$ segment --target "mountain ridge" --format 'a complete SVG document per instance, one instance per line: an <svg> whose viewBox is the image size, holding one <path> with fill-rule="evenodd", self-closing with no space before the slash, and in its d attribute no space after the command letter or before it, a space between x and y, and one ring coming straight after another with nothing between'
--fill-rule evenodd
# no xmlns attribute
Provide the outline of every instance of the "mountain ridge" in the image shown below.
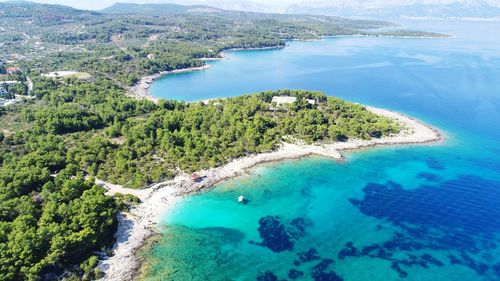
<svg viewBox="0 0 500 281"><path fill-rule="evenodd" d="M482 0L477 1L459 0L446 1L445 3L434 1L368 1L364 0L354 1L332 1L313 1L303 2L291 5L283 13L296 14L307 14L332 15L346 17L379 18L390 18L388 19L411 17L429 17L442 19L453 18L500 18L500 3Z"/></svg>
<svg viewBox="0 0 500 281"><path fill-rule="evenodd" d="M218 8L206 5L182 5L169 3L155 4L142 4L130 3L118 2L104 9L98 10L99 13L106 14L141 14L143 13L152 15L161 14L189 13L196 12L222 12L223 10Z"/></svg>

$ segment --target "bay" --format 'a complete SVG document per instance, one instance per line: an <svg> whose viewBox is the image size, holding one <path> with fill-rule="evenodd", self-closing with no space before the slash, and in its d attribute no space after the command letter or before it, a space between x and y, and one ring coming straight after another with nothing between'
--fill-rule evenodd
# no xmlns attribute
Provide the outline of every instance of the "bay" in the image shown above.
<svg viewBox="0 0 500 281"><path fill-rule="evenodd" d="M499 22L405 22L415 28L452 34L451 39L427 39L356 37L338 37L316 42L289 42L288 48L276 50L230 52L225 59L211 63L214 67L205 71L170 75L155 82L151 88L151 94L158 97L192 101L284 88L317 90L352 101L407 113L443 130L448 138L442 145L381 148L349 152L345 163L317 157L258 166L249 174L226 182L205 193L187 198L173 211L163 217L159 242L144 252L144 280L500 280L500 147L500 39L497 35L500 26ZM236 198L242 194L251 201L246 205L238 204Z"/></svg>

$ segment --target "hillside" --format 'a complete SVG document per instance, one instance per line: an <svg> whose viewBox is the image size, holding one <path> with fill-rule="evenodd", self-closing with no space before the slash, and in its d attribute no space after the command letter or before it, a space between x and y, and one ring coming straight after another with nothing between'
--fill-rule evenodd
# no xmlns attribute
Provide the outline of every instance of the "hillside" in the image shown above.
<svg viewBox="0 0 500 281"><path fill-rule="evenodd" d="M104 14L113 15L130 15L153 16L184 15L196 15L200 16L204 15L217 16L227 19L240 20L254 20L258 19L265 20L275 20L297 22L306 22L330 24L335 24L339 27L361 29L369 29L392 26L396 26L394 24L386 21L377 21L355 20L338 17L326 16L316 16L278 13L262 13L243 10L236 7L233 9L224 9L207 5L184 5L167 3L165 4L145 4L123 3L117 3L97 12Z"/></svg>
<svg viewBox="0 0 500 281"><path fill-rule="evenodd" d="M101 10L99 12L103 14L111 14L115 15L119 14L124 15L139 14L153 16L153 15L157 16L173 14L188 14L215 13L219 13L224 10L205 5L189 5L189 6L173 4L148 4L120 3L116 3L111 6Z"/></svg>
<svg viewBox="0 0 500 281"><path fill-rule="evenodd" d="M273 5L275 3L270 3L266 4L258 3L254 1L236 0L158 0L154 3L171 3L183 5L204 5L213 7L225 10L242 11L260 13L278 13L282 11L282 8L278 8Z"/></svg>
<svg viewBox="0 0 500 281"><path fill-rule="evenodd" d="M176 69L201 66L205 63L199 58L217 58L221 51L233 48L284 47L286 40L297 39L315 39L329 35L384 35L375 29L383 27L395 27L391 23L379 21L364 21L324 16L260 14L256 13L221 10L205 6L185 6L169 4L153 5L119 4L110 7L100 13L78 10L58 5L35 4L28 2L8 2L0 4L1 15L0 54L4 54L5 60L13 61L15 65L20 65L43 73L67 70L87 72L96 77L104 76L124 87L133 85L143 76Z"/></svg>
<svg viewBox="0 0 500 281"><path fill-rule="evenodd" d="M64 24L75 23L92 19L99 15L95 12L78 10L67 6L59 5L44 5L26 1L8 1L6 2L0 2L0 20L26 20L30 22L30 24L40 26L47 26L59 24Z"/></svg>
<svg viewBox="0 0 500 281"><path fill-rule="evenodd" d="M291 5L285 11L285 13L298 14L309 14L367 18L380 19L417 18L424 18L447 19L453 18L472 19L487 19L500 18L500 4L493 1L485 1L481 0L475 1L462 0L448 1L428 1L424 2L411 0L405 1L392 1L380 0L376 1L358 0L353 1L308 1Z"/></svg>

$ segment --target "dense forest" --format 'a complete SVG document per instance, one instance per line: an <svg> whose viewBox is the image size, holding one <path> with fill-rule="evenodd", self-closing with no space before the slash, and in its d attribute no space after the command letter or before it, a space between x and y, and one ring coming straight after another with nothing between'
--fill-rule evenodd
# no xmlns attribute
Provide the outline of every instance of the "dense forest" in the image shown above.
<svg viewBox="0 0 500 281"><path fill-rule="evenodd" d="M376 21L354 20L323 16L261 14L231 11L196 6L119 4L99 12L82 11L63 6L38 4L27 2L0 2L0 24L2 28L0 35L0 53L8 54L14 59L23 58L24 67L43 72L67 70L85 71L95 76L108 77L123 86L132 86L144 75L188 67L200 66L204 64L199 58L212 58L220 56L220 52L232 48L276 47L286 45L286 40L297 39L316 39L328 35L385 35L387 31L376 30L380 28L397 28L393 23ZM387 35L416 36L439 36L438 34L400 30Z"/></svg>
<svg viewBox="0 0 500 281"><path fill-rule="evenodd" d="M233 48L284 46L286 39L315 38L322 35L349 34L359 33L361 28L375 28L391 24L378 22L354 21L330 17L282 16L224 12L214 15L184 11L148 16L139 12L126 15L114 15L78 10L62 6L36 4L25 2L0 3L0 19L3 30L0 36L0 53L15 61L22 71L3 78L24 82L11 90L16 94L26 94L28 81L32 81L31 96L17 104L0 108L0 281L15 280L90 280L100 277L100 272L95 267L101 254L110 248L117 225L116 214L135 199L119 195L107 196L103 187L95 185L96 178L133 188L142 188L152 183L170 179L181 171L187 172L222 165L234 158L277 149L282 141L293 139L309 143L343 141L352 138L371 139L399 132L399 126L392 121L367 111L363 106L347 102L318 92L287 90L259 93L201 103L165 100L158 103L130 98L125 95L128 86L133 85L141 76L162 71L203 65L201 58L218 57L221 51ZM75 77L52 79L39 74L60 70L88 71L94 78L82 80ZM296 96L295 102L281 106L272 103L273 96ZM2 72L7 71L2 63Z"/></svg>

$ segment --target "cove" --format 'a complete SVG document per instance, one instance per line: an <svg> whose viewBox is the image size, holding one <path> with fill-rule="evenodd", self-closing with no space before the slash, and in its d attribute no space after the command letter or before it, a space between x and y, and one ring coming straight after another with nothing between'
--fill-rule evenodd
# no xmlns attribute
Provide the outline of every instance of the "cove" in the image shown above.
<svg viewBox="0 0 500 281"><path fill-rule="evenodd" d="M172 211L164 215L158 242L144 251L143 279L149 280L500 280L500 274L500 148L500 55L498 34L499 22L435 22L424 27L422 22L409 22L415 28L452 34L454 39L435 39L362 38L352 37L330 38L320 42L290 42L287 48L278 50L230 52L225 60L213 62L214 67L206 71L170 75L152 84L151 95L191 101L283 88L319 90L348 100L407 113L444 130L448 138L443 145L381 148L349 152L345 164L318 157L263 165L255 168L249 174L223 183L208 192L186 198ZM247 205L238 204L237 197L242 194L250 200Z"/></svg>

